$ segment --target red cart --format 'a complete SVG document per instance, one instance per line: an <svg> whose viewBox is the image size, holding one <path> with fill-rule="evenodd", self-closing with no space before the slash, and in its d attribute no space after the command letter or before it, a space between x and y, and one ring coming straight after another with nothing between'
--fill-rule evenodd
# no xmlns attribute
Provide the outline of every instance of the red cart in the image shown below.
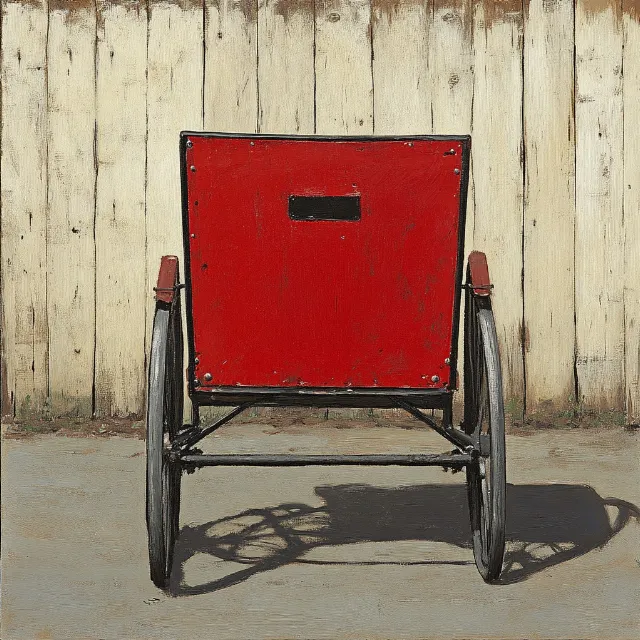
<svg viewBox="0 0 640 640"><path fill-rule="evenodd" d="M502 384L496 332L490 301L491 287L485 255L474 251L469 255L463 284L464 232L470 146L469 136L355 137L343 138L252 135L183 132L180 143L185 279L181 284L176 256L162 257L158 279L149 372L147 419L147 518L151 578L158 587L167 587L179 525L181 473L205 466L434 465L466 471L474 555L479 572L486 581L496 581L502 568L505 536L505 453ZM197 448L197 443L250 406L289 406L403 408L453 444L452 453L399 455L209 455ZM464 418L459 427L453 424L452 397L458 386L458 332L461 292L465 289L464 348ZM180 306L182 289L185 294L189 361L187 371L189 393L193 406L193 424L183 425L183 342ZM199 406L236 406L227 415L208 425L200 424ZM421 409L438 410L428 416Z"/></svg>

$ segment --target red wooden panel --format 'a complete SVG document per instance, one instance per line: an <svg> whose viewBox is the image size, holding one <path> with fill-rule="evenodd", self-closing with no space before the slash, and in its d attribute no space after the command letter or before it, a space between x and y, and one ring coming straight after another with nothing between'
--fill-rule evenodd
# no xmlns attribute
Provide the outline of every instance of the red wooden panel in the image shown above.
<svg viewBox="0 0 640 640"><path fill-rule="evenodd" d="M456 268L464 139L348 140L279 139L190 136L186 149L186 167L194 348L198 362L194 370L202 388L243 385L268 386L443 388L449 383ZM358 221L294 220L289 217L289 196L359 196L361 217Z"/></svg>

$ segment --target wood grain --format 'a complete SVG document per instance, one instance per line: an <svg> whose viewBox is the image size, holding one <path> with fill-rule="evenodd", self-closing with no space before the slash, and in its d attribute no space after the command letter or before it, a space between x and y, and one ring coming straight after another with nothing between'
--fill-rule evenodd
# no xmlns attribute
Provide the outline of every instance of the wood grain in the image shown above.
<svg viewBox="0 0 640 640"><path fill-rule="evenodd" d="M178 158L179 134L181 130L197 130L202 128L203 50L202 44L204 29L202 5L155 0L149 3L148 34L147 118L146 236L146 351L148 356L155 306L153 288L156 284L161 256L166 255L178 255L180 263L180 275L184 283L180 172ZM185 419L189 420L190 406L185 376L183 376L185 399ZM185 340L184 362L187 363L187 341ZM183 318L183 333L186 337L186 318ZM184 298L182 308L185 316Z"/></svg>
<svg viewBox="0 0 640 640"><path fill-rule="evenodd" d="M430 82L432 130L434 134L465 134L472 133L472 112L474 89L473 12L473 3L469 0L434 0L431 4L428 53ZM474 247L474 185L473 170L475 153L472 147L468 201L465 232L465 258ZM463 344L464 336L461 322L459 327L458 350L458 370L462 381ZM464 398L461 384L460 392L455 395L456 413L461 409ZM461 305L461 319L464 313L464 300Z"/></svg>
<svg viewBox="0 0 640 640"><path fill-rule="evenodd" d="M48 347L46 257L47 253L46 209L47 197L47 107L46 66L47 11L43 4L35 0L30 4L2 2L2 156L1 161L2 183L2 282L3 414L26 416L47 411L48 393Z"/></svg>
<svg viewBox="0 0 640 640"><path fill-rule="evenodd" d="M257 127L257 0L248 0L244 2L236 2L232 0L205 0L205 47L204 82L204 128L211 131L254 132Z"/></svg>
<svg viewBox="0 0 640 640"><path fill-rule="evenodd" d="M522 11L498 13L493 0L486 0L476 5L474 28L475 70L473 125L473 157L475 192L474 247L486 253L492 282L495 286L492 298L501 355L505 396L510 399L512 412L519 411L524 394L524 383L521 332L523 314L522 303L522 242L523 190L522 125L521 105L522 91Z"/></svg>
<svg viewBox="0 0 640 640"><path fill-rule="evenodd" d="M432 124L433 132L439 134L465 134L471 132L472 102L474 87L473 67L474 63L472 30L473 22L473 5L471 0L434 0L432 6L432 22L429 32L429 72L431 79L432 113Z"/></svg>
<svg viewBox="0 0 640 640"><path fill-rule="evenodd" d="M316 133L328 135L364 135L373 133L373 80L372 76L371 15L369 0L316 0L316 55L315 64L316 86Z"/></svg>
<svg viewBox="0 0 640 640"><path fill-rule="evenodd" d="M326 135L366 135L374 132L374 101L371 30L371 9L369 0L316 0L316 46L315 69L316 95L316 133ZM332 409L325 412L326 418L351 419L370 414L370 410L348 409Z"/></svg>
<svg viewBox="0 0 640 640"><path fill-rule="evenodd" d="M592 0L579 0L576 7L576 23L581 26L576 31L576 199L575 249L576 363L579 401L592 408L622 409L624 398L624 330L623 285L624 266L623 205L622 33L620 27L620 5Z"/></svg>
<svg viewBox="0 0 640 640"><path fill-rule="evenodd" d="M429 34L431 13L427 1L403 0L392 5L386 1L372 0L372 30L375 133L380 135L427 134L432 133L430 72L429 63Z"/></svg>
<svg viewBox="0 0 640 640"><path fill-rule="evenodd" d="M314 8L312 0L267 0L258 7L258 71L259 105L258 130L262 133L314 133Z"/></svg>
<svg viewBox="0 0 640 640"><path fill-rule="evenodd" d="M543 408L565 409L574 401L574 377L573 370L575 342L574 303L575 137L573 110L573 2L565 0L549 5L543 0L531 0L525 17L524 66L524 149L526 161L526 180L524 204L524 272L525 356L527 412Z"/></svg>
<svg viewBox="0 0 640 640"><path fill-rule="evenodd" d="M257 132L258 125L258 0L239 2L232 0L205 0L205 18L204 37L205 41L203 122L205 130L250 133ZM204 422L211 421L227 412L227 408L212 408L201 409L201 418Z"/></svg>
<svg viewBox="0 0 640 640"><path fill-rule="evenodd" d="M47 291L49 338L49 377L51 392L51 410L54 415L91 415L93 402L95 330L95 272L94 249L95 177L94 139L95 127L95 48L96 18L95 5L90 2L78 8L50 6L47 45L48 79L48 214L47 237Z"/></svg>
<svg viewBox="0 0 640 640"><path fill-rule="evenodd" d="M98 9L96 96L97 100L96 145L98 169L96 187L96 341L95 410L98 415L118 415L141 414L144 402L145 376L145 311L147 296L146 281L145 195L146 135L146 62L147 16L145 7L137 4L116 4L99 2Z"/></svg>
<svg viewBox="0 0 640 640"><path fill-rule="evenodd" d="M624 75L623 95L624 99L624 224L625 246L624 301L625 323L625 390L627 419L631 423L640 424L640 222L640 112L638 108L640 101L640 2L636 0L627 0L624 5L624 57L623 61Z"/></svg>
<svg viewBox="0 0 640 640"><path fill-rule="evenodd" d="M403 0L391 3L381 0L372 0L372 31L375 135L432 134L432 93L429 64L429 33L431 21L431 12L428 2L419 0ZM400 409L384 409L375 411L383 417L399 418L405 411Z"/></svg>

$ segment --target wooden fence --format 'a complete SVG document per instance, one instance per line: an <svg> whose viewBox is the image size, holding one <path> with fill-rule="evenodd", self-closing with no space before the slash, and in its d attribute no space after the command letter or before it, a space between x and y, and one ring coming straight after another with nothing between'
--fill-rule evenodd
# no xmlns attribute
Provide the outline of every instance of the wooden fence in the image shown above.
<svg viewBox="0 0 640 640"><path fill-rule="evenodd" d="M473 151L467 246L486 250L490 261L507 394L512 407L562 409L577 402L598 409L627 410L629 421L640 417L640 122L640 0L386 0L49 0L2 0L2 394L4 414L141 414L144 404L145 366L152 316L151 291L162 253L181 253L177 142L180 129L321 134L473 134Z"/></svg>

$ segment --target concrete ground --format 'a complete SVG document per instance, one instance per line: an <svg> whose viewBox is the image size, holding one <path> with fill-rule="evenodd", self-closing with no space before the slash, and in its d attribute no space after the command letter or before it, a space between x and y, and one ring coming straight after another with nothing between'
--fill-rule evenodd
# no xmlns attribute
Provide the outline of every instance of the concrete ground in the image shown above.
<svg viewBox="0 0 640 640"><path fill-rule="evenodd" d="M77 438L48 435L4 440L2 452L2 639L114 639L257 639L544 638L639 638L640 566L640 433L617 430L560 430L508 436L508 548L502 584L486 585L477 573L472 556L463 474L452 475L437 468L206 468L183 478L181 526L170 593L157 590L148 578L144 501L144 441L130 438ZM446 442L423 430L369 425L343 429L295 424L282 428L275 424L228 424L207 448L221 452L351 452L447 451Z"/></svg>

